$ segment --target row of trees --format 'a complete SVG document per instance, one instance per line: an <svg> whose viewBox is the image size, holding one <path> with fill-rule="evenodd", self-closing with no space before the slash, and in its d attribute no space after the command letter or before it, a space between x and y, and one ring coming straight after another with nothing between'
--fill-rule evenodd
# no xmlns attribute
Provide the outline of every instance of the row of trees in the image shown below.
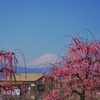
<svg viewBox="0 0 100 100"><path fill-rule="evenodd" d="M59 61L59 63L53 65L56 66L53 70L49 73L45 75L42 81L48 84L49 88L45 93L44 100L100 100L100 41L95 40L89 42L89 41L76 38L73 38L73 42L69 45L68 49L62 59L62 60Z"/></svg>

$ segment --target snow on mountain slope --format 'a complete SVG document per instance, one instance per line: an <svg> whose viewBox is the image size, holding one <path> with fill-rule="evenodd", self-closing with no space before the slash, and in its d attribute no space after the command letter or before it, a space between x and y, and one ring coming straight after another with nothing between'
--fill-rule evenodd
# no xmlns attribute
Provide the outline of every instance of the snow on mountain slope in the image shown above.
<svg viewBox="0 0 100 100"><path fill-rule="evenodd" d="M57 61L58 57L57 55L51 54L47 53L49 54L45 54L43 55L38 58L37 58L28 64L29 67L32 67L41 65L45 63L55 63Z"/></svg>

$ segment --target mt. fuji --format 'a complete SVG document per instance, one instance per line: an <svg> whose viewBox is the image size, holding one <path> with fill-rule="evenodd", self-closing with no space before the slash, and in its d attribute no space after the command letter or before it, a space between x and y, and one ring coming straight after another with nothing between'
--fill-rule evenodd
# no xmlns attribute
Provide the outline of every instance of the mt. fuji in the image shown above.
<svg viewBox="0 0 100 100"><path fill-rule="evenodd" d="M48 63L55 63L57 61L58 57L57 55L51 54L47 53L49 54L45 54L41 56L38 58L37 58L28 64L29 67L39 66L38 67L43 64Z"/></svg>

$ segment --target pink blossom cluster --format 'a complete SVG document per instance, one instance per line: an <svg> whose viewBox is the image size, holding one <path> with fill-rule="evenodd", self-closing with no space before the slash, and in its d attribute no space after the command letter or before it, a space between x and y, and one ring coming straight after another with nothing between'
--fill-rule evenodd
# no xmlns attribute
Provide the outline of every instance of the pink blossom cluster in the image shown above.
<svg viewBox="0 0 100 100"><path fill-rule="evenodd" d="M59 95L59 91L60 93L59 89L55 89L55 90L50 91L49 95L48 93L44 100L61 100L58 95Z"/></svg>
<svg viewBox="0 0 100 100"><path fill-rule="evenodd" d="M18 62L15 56L15 53L13 52L8 51L4 50L0 51L0 68L1 66L0 71L1 72L5 79L7 79L7 76L10 76L10 79L11 81L13 76L15 78L16 69Z"/></svg>
<svg viewBox="0 0 100 100"><path fill-rule="evenodd" d="M63 87L64 94L61 95L69 96L67 95L73 96L71 95L75 94L79 95L80 98L84 98L81 100L89 100L85 98L87 98L87 94L92 94L90 93L96 91L100 91L100 41L96 41L96 40L91 42L83 41L76 38L73 38L73 41L71 46L69 46L68 50L65 54L60 65L60 62L55 69L47 75L46 74L43 81L49 80L51 76L53 78L53 82L55 82L54 87L61 86L57 88L60 90L60 94L62 90ZM45 100L50 100L49 98L55 97L55 94L54 95L50 92L45 98ZM53 100L59 100L57 99L50 99ZM59 95L57 95L59 99ZM73 98L72 100L74 100Z"/></svg>

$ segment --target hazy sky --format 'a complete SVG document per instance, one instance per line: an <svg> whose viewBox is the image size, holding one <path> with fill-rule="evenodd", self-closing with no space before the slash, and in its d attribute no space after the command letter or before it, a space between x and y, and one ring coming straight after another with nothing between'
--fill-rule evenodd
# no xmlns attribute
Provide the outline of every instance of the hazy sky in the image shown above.
<svg viewBox="0 0 100 100"><path fill-rule="evenodd" d="M47 53L51 53L54 54L59 55L60 52L65 45L70 43L70 38L58 38L63 35L67 35L76 36L79 31L84 28L88 28L94 35L96 39L100 39L100 0L0 0L0 47L8 49L12 51L16 49L20 49L24 52L26 60L26 63L30 62L38 57ZM82 32L81 36L84 37L92 38L90 34L87 34L89 33L85 31L83 32Z"/></svg>

